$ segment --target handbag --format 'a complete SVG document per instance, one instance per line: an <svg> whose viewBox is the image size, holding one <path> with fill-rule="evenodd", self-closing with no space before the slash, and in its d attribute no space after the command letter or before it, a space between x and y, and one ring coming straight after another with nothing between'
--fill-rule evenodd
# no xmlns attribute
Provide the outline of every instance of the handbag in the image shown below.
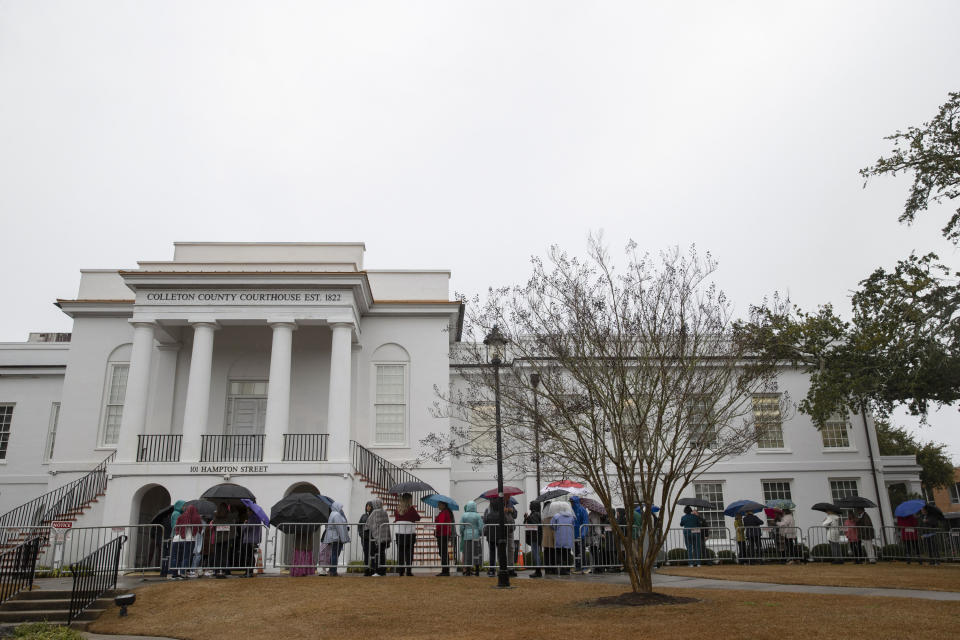
<svg viewBox="0 0 960 640"><path fill-rule="evenodd" d="M322 543L319 545L318 558L318 565L326 565L330 564L331 560L331 549L330 544L326 543Z"/></svg>

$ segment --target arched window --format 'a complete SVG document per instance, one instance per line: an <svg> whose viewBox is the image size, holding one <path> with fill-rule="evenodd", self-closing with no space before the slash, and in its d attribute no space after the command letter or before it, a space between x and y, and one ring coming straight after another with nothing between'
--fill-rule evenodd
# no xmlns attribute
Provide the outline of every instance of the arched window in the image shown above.
<svg viewBox="0 0 960 640"><path fill-rule="evenodd" d="M373 437L374 444L380 446L397 446L402 447L407 445L408 404L409 386L409 355L404 348L397 344L389 343L380 346L374 352L371 360L374 392L373 397L374 432Z"/></svg>
<svg viewBox="0 0 960 640"><path fill-rule="evenodd" d="M131 344L124 344L114 349L109 356L106 369L98 444L103 447L115 447L118 443L128 376Z"/></svg>

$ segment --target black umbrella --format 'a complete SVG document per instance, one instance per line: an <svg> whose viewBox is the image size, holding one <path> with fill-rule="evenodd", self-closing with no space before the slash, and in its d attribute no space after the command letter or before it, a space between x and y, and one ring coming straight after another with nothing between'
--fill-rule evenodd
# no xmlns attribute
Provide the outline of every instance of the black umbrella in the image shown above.
<svg viewBox="0 0 960 640"><path fill-rule="evenodd" d="M698 498L682 498L678 500L677 504L687 506L691 506L706 509L715 509L714 504L707 500Z"/></svg>
<svg viewBox="0 0 960 640"><path fill-rule="evenodd" d="M810 509L825 512L837 512L841 509L834 504L821 502L822 503L815 503Z"/></svg>
<svg viewBox="0 0 960 640"><path fill-rule="evenodd" d="M189 501L184 504L184 511L190 506L196 507L201 517L210 520L214 518L216 511L216 505L211 501L199 499L201 500L193 500Z"/></svg>
<svg viewBox="0 0 960 640"><path fill-rule="evenodd" d="M393 494L397 494L419 492L423 492L438 493L431 485L421 481L408 481L396 484L389 488L389 493Z"/></svg>
<svg viewBox="0 0 960 640"><path fill-rule="evenodd" d="M271 508L270 517L270 523L285 533L316 527L293 527L284 525L293 525L316 524L319 528L319 524L327 522L330 514L330 506L324 501L312 494L306 493L294 493L282 499Z"/></svg>
<svg viewBox="0 0 960 640"><path fill-rule="evenodd" d="M151 519L150 524L157 525L161 525L165 523L169 523L170 516L172 515L174 509L174 505L169 505L171 506L166 507L159 512Z"/></svg>
<svg viewBox="0 0 960 640"><path fill-rule="evenodd" d="M875 503L868 499L860 496L849 496L836 500L835 506L846 509L869 508L875 508L878 506Z"/></svg>
<svg viewBox="0 0 960 640"><path fill-rule="evenodd" d="M944 518L944 514L941 509L940 509L934 504L929 502L925 505L928 512L936 517L943 519Z"/></svg>
<svg viewBox="0 0 960 640"><path fill-rule="evenodd" d="M256 497L247 489L243 486L231 483L222 483L210 488L201 495L201 498L213 501L233 501L238 502L244 498L256 502Z"/></svg>
<svg viewBox="0 0 960 640"><path fill-rule="evenodd" d="M530 502L543 502L557 498L569 494L569 491L562 489L553 489L555 490L550 490L543 493L538 496Z"/></svg>

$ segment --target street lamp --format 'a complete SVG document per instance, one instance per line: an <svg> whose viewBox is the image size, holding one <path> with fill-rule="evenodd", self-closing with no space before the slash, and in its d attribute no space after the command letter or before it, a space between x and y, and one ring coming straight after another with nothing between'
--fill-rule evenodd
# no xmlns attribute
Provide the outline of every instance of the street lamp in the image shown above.
<svg viewBox="0 0 960 640"><path fill-rule="evenodd" d="M505 513L506 503L504 498L503 479L500 390L499 369L505 358L508 340L500 331L496 324L483 341L486 346L488 362L493 366L494 374L496 439L497 451L497 489L499 504L499 518L497 536L498 574L497 588L510 588L509 576L507 568L507 547Z"/></svg>
<svg viewBox="0 0 960 640"><path fill-rule="evenodd" d="M538 388L540 381L540 374L535 372L530 374L529 379L534 392L534 434L535 438L534 449L534 457L536 473L536 482L537 492L541 491L540 455L539 434L540 416L538 406Z"/></svg>

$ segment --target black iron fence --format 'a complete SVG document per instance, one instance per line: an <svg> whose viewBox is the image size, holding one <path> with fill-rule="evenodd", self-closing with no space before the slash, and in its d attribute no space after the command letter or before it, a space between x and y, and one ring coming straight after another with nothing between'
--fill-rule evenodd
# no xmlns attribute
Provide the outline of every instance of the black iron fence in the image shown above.
<svg viewBox="0 0 960 640"><path fill-rule="evenodd" d="M255 435L202 435L200 462L261 462L263 457L264 434Z"/></svg>
<svg viewBox="0 0 960 640"><path fill-rule="evenodd" d="M5 551L0 555L0 602L4 602L24 589L28 590L32 588L35 568L39 548L43 541L43 536L34 536L12 548Z"/></svg>
<svg viewBox="0 0 960 640"><path fill-rule="evenodd" d="M128 537L120 536L105 544L82 560L71 566L73 581L68 619L68 624L74 620L107 591L116 587L122 547Z"/></svg>
<svg viewBox="0 0 960 640"><path fill-rule="evenodd" d="M370 484L375 485L385 492L392 486L402 482L423 482L420 478L367 449L355 441L350 440L351 454L353 465L357 472L367 480ZM422 503L421 498L432 493L432 491L422 491L418 492L412 492L414 504L423 516L432 518L437 514L437 509Z"/></svg>
<svg viewBox="0 0 960 640"><path fill-rule="evenodd" d="M327 446L328 434L321 433L313 434L284 434L283 461L327 461Z"/></svg>
<svg viewBox="0 0 960 640"><path fill-rule="evenodd" d="M107 483L107 465L112 462L116 454L115 451L84 476L68 484L53 490L0 516L0 528L41 526L65 516L74 514L99 495L105 491Z"/></svg>
<svg viewBox="0 0 960 640"><path fill-rule="evenodd" d="M182 435L178 434L168 434L166 435L138 435L137 462L180 462Z"/></svg>

